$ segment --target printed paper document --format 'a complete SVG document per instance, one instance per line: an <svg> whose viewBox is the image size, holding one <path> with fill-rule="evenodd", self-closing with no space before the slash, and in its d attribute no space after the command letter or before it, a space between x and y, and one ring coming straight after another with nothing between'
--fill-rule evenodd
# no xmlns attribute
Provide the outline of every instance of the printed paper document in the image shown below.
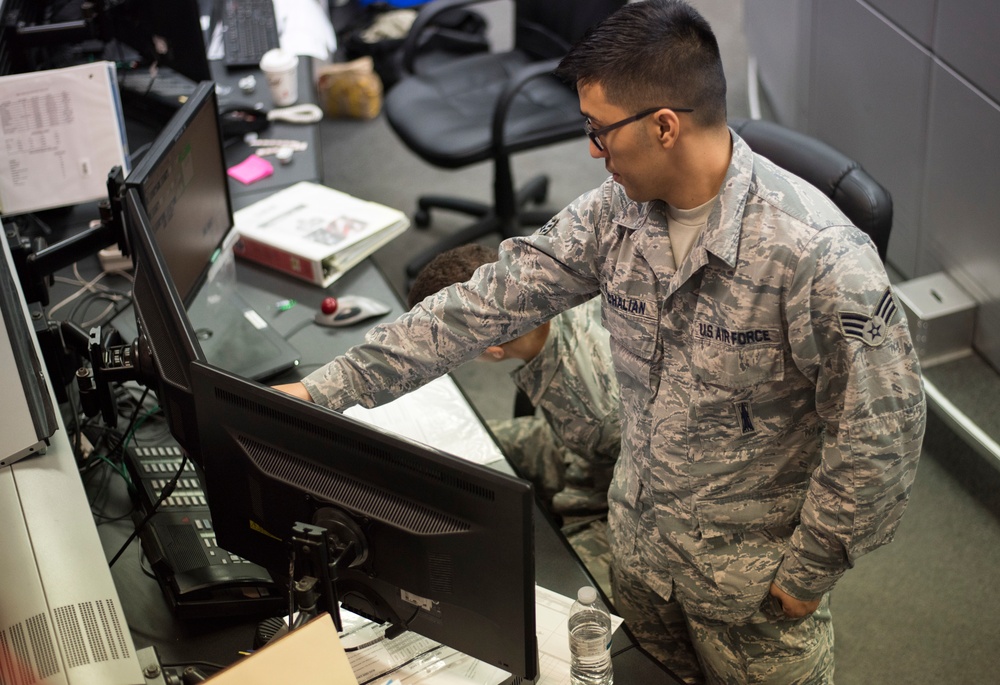
<svg viewBox="0 0 1000 685"><path fill-rule="evenodd" d="M123 115L116 80L115 65L110 62L98 62L73 67L0 77L0 144L3 152L0 158L0 213L10 215L84 203L107 197L107 177L112 168L118 166L128 173L127 147Z"/></svg>

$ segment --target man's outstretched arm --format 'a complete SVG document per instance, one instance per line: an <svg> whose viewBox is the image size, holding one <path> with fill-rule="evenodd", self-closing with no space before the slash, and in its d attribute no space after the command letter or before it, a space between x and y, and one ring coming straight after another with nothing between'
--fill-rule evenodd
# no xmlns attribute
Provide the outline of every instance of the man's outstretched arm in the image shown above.
<svg viewBox="0 0 1000 685"><path fill-rule="evenodd" d="M285 384L272 386L274 389L285 393L306 401L312 402L313 401L304 384L299 382Z"/></svg>

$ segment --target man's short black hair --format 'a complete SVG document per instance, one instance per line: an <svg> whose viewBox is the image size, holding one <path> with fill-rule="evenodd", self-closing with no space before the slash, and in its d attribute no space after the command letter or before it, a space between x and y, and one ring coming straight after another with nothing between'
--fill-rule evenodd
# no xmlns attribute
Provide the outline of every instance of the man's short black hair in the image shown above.
<svg viewBox="0 0 1000 685"><path fill-rule="evenodd" d="M438 255L419 272L408 293L408 307L411 308L424 299L456 283L465 283L479 266L497 261L499 250L475 243L471 243L451 249Z"/></svg>
<svg viewBox="0 0 1000 685"><path fill-rule="evenodd" d="M692 118L703 126L723 125L726 121L726 82L717 40L709 24L699 12L682 0L645 0L627 4L589 31L564 57L556 71L557 75L572 85L600 84L609 103L636 112L652 107L693 108Z"/></svg>

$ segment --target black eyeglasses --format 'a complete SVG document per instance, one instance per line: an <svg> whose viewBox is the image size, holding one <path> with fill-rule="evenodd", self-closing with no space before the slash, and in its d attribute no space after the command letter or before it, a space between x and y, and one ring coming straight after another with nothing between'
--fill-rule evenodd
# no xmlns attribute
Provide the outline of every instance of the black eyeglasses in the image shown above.
<svg viewBox="0 0 1000 685"><path fill-rule="evenodd" d="M641 119L649 115L662 109L669 109L675 112L694 112L693 108L676 108L659 106L640 111L639 113L598 129L594 129L589 119L585 120L584 125L585 132L599 151L605 151L605 148L599 137L611 131Z"/></svg>

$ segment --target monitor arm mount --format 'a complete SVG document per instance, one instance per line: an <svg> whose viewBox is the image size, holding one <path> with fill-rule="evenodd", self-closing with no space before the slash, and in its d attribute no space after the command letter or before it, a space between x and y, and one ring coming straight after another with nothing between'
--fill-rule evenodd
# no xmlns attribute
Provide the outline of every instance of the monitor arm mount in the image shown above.
<svg viewBox="0 0 1000 685"><path fill-rule="evenodd" d="M109 173L107 181L108 197L98 205L99 219L92 221L86 229L53 245L46 245L43 239L37 238L34 242L20 237L15 226L8 234L25 298L29 302L39 302L43 306L49 306L49 287L56 272L73 264L83 257L93 254L104 248L117 243L124 254L129 254L127 236L122 219L122 189L124 185L124 174L122 168L115 165Z"/></svg>
<svg viewBox="0 0 1000 685"><path fill-rule="evenodd" d="M299 610L299 616L292 628L299 626L317 614L321 602L324 610L330 614L338 632L344 632L339 610L342 590L351 595L361 595L375 610L365 613L365 617L378 622L391 623L384 636L390 640L408 629L407 622L376 593L367 591L362 583L342 580L342 571L362 565L368 557L369 551L366 535L356 521L346 512L337 508L328 506L320 509L314 514L314 524L296 523L293 527L290 546L290 562L292 590Z"/></svg>
<svg viewBox="0 0 1000 685"><path fill-rule="evenodd" d="M129 254L127 235L122 218L122 189L124 185L124 170L116 166L109 173L107 183L108 197L98 205L100 219L91 222L87 229L52 245L46 245L41 238L30 240L21 236L15 224L10 225L7 236L20 280L50 376L59 402L68 401L66 386L74 377L80 390L82 407L86 416L96 416L99 412L108 425L117 425L117 409L110 383L143 378L142 369L147 368L137 341L126 345L116 331L104 339L100 326L86 332L73 322L49 320L44 309L50 304L49 287L56 272L108 246L117 244L125 256ZM81 358L89 361L89 367L78 364Z"/></svg>

